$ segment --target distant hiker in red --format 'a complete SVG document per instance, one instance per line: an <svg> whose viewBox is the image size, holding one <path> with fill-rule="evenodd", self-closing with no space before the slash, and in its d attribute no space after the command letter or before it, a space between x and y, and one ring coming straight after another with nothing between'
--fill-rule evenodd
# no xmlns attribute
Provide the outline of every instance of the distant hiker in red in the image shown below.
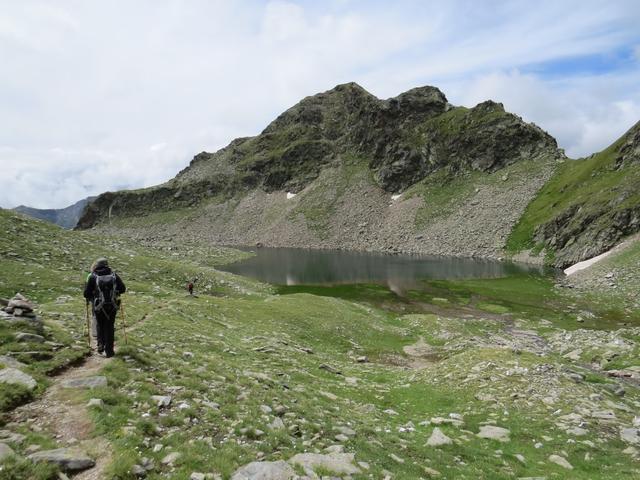
<svg viewBox="0 0 640 480"><path fill-rule="evenodd" d="M193 294L194 285L193 282L189 282L187 286L188 291L190 295L194 295Z"/></svg>
<svg viewBox="0 0 640 480"><path fill-rule="evenodd" d="M125 285L120 277L109 268L108 261L104 258L100 258L95 263L93 270L87 279L84 294L85 299L91 302L93 311L96 319L97 333L98 353L104 353L106 357L112 357L114 354L114 344L115 322L117 312L120 306L120 301L119 296L126 291Z"/></svg>

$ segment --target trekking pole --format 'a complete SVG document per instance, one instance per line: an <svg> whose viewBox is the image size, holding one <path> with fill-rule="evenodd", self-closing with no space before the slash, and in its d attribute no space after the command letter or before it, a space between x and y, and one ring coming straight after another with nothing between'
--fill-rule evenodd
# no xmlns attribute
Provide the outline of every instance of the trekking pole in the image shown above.
<svg viewBox="0 0 640 480"><path fill-rule="evenodd" d="M121 318L122 316L123 329L125 344L125 346L128 342L127 341L126 328L125 313L124 308L124 304L122 300L120 300Z"/></svg>
<svg viewBox="0 0 640 480"><path fill-rule="evenodd" d="M87 301L85 304L85 326L83 329L83 331L85 327L87 330L87 336L88 346L91 347L91 330L89 318L89 306Z"/></svg>

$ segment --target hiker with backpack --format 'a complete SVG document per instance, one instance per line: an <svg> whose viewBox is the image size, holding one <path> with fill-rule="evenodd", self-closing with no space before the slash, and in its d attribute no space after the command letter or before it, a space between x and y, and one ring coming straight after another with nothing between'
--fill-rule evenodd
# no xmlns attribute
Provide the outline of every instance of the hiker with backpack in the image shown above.
<svg viewBox="0 0 640 480"><path fill-rule="evenodd" d="M84 292L85 299L92 304L92 309L96 318L97 332L97 349L100 354L104 353L106 357L112 357L114 354L114 342L115 320L120 304L119 296L126 291L125 285L120 277L110 269L106 258L101 258L96 261L93 269L87 280Z"/></svg>

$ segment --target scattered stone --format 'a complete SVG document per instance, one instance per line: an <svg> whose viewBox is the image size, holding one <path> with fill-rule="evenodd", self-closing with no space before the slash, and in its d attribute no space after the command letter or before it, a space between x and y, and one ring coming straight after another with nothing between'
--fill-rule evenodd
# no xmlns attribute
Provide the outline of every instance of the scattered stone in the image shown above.
<svg viewBox="0 0 640 480"><path fill-rule="evenodd" d="M131 467L131 474L132 474L136 477L141 478L146 477L147 473L147 471L141 465L135 464Z"/></svg>
<svg viewBox="0 0 640 480"><path fill-rule="evenodd" d="M181 457L181 453L179 452L172 452L168 454L160 461L164 465L172 465Z"/></svg>
<svg viewBox="0 0 640 480"><path fill-rule="evenodd" d="M60 449L49 450L37 452L29 455L28 458L35 462L43 462L56 464L64 471L81 471L95 466L95 461L82 452L71 448L58 448Z"/></svg>
<svg viewBox="0 0 640 480"><path fill-rule="evenodd" d="M480 426L480 431L476 435L480 438L490 439L495 440L502 442L510 442L510 431L504 428L491 425Z"/></svg>
<svg viewBox="0 0 640 480"><path fill-rule="evenodd" d="M399 413L392 409L386 409L382 412L387 414L389 415L396 416L399 415L397 414Z"/></svg>
<svg viewBox="0 0 640 480"><path fill-rule="evenodd" d="M334 401L338 399L338 398L335 394L328 392L322 391L317 392L324 397L332 401Z"/></svg>
<svg viewBox="0 0 640 480"><path fill-rule="evenodd" d="M640 430L637 428L622 428L620 432L620 438L627 443L634 445L640 445Z"/></svg>
<svg viewBox="0 0 640 480"><path fill-rule="evenodd" d="M5 368L0 371L0 383L13 384L21 385L25 387L29 390L33 390L37 387L37 382L29 375L15 368Z"/></svg>
<svg viewBox="0 0 640 480"><path fill-rule="evenodd" d="M369 361L368 357L366 356L359 356L356 358L356 362L359 363L368 363Z"/></svg>
<svg viewBox="0 0 640 480"><path fill-rule="evenodd" d="M67 388L83 388L90 389L102 387L107 387L107 380L105 376L91 376L93 377L88 377L72 379L66 380L62 382L62 387Z"/></svg>
<svg viewBox="0 0 640 480"><path fill-rule="evenodd" d="M549 461L558 465L566 469L571 470L573 469L573 466L563 457L556 454L553 454L548 457Z"/></svg>
<svg viewBox="0 0 640 480"><path fill-rule="evenodd" d="M514 456L518 461L524 465L526 464L526 462L525 457L521 454L515 454Z"/></svg>
<svg viewBox="0 0 640 480"><path fill-rule="evenodd" d="M13 368L20 369L27 366L25 364L16 360L12 357L8 356L0 356L0 365L2 365L5 367L9 367Z"/></svg>
<svg viewBox="0 0 640 480"><path fill-rule="evenodd" d="M341 375L342 373L341 371L329 365L326 364L322 364L318 367L330 373Z"/></svg>
<svg viewBox="0 0 640 480"><path fill-rule="evenodd" d="M167 395L163 396L164 395L153 395L152 397L151 395L151 400L155 403L157 407L161 408L165 407L169 407L172 401L172 397Z"/></svg>
<svg viewBox="0 0 640 480"><path fill-rule="evenodd" d="M392 453L389 456L390 458L400 464L404 464L405 462L405 460L398 456Z"/></svg>
<svg viewBox="0 0 640 480"><path fill-rule="evenodd" d="M87 405L89 407L96 407L100 409L103 409L104 407L104 401L101 399L97 398L93 398L91 399L90 399Z"/></svg>
<svg viewBox="0 0 640 480"><path fill-rule="evenodd" d="M42 343L46 340L43 336L36 334L24 332L18 332L14 335L17 342L25 342Z"/></svg>
<svg viewBox="0 0 640 480"><path fill-rule="evenodd" d="M7 458L10 456L14 455L15 453L8 445L4 443L0 443L0 462L2 462Z"/></svg>
<svg viewBox="0 0 640 480"><path fill-rule="evenodd" d="M338 453L326 454L305 453L298 454L291 458L288 462L294 465L299 465L304 469L314 470L318 468L329 470L337 474L347 474L347 475L360 473L360 469L354 465L354 453Z"/></svg>
<svg viewBox="0 0 640 480"><path fill-rule="evenodd" d="M25 441L27 437L25 435L7 430L0 430L0 441L7 443L11 443L15 444L20 445Z"/></svg>
<svg viewBox="0 0 640 480"><path fill-rule="evenodd" d="M206 479L206 475L203 473L196 472L192 472L189 478L191 480L204 480Z"/></svg>
<svg viewBox="0 0 640 480"><path fill-rule="evenodd" d="M605 384L604 387L606 389L615 395L620 397L624 396L626 392L624 388L621 385L613 383L615 384Z"/></svg>
<svg viewBox="0 0 640 480"><path fill-rule="evenodd" d="M426 446L435 447L452 444L453 443L452 439L447 436L437 427L435 427L430 437L426 442Z"/></svg>
<svg viewBox="0 0 640 480"><path fill-rule="evenodd" d="M252 462L240 468L232 475L231 480L290 480L295 474L295 472L290 465L281 460L280 461L268 462Z"/></svg>
<svg viewBox="0 0 640 480"><path fill-rule="evenodd" d="M270 406L266 405L260 405L260 409L264 414L268 414L272 413L272 409Z"/></svg>
<svg viewBox="0 0 640 480"><path fill-rule="evenodd" d="M496 402L496 398L492 395L485 393L481 392L474 395L475 398L480 401L487 402Z"/></svg>
<svg viewBox="0 0 640 480"><path fill-rule="evenodd" d="M279 417L275 417L273 421L269 424L269 428L273 430L282 430L286 428L284 423L282 419Z"/></svg>
<svg viewBox="0 0 640 480"><path fill-rule="evenodd" d="M436 476L440 476L441 474L440 472L432 468L428 467L423 467L424 472L428 475L431 476L435 477Z"/></svg>
<svg viewBox="0 0 640 480"><path fill-rule="evenodd" d="M591 417L594 418L604 420L615 420L616 416L614 412L612 411L593 411L595 412L591 412Z"/></svg>

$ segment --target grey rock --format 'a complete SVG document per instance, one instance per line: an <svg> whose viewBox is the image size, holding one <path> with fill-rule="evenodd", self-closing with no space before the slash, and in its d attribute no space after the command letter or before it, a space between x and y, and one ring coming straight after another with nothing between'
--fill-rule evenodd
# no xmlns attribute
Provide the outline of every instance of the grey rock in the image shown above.
<svg viewBox="0 0 640 480"><path fill-rule="evenodd" d="M621 385L617 384L605 384L604 387L606 389L612 393L617 396L624 396L626 392L624 388Z"/></svg>
<svg viewBox="0 0 640 480"><path fill-rule="evenodd" d="M298 454L289 459L289 463L300 466L304 469L314 470L317 468L322 468L340 474L355 474L360 473L360 469L354 465L354 454L350 453L332 453L326 454L305 453Z"/></svg>
<svg viewBox="0 0 640 480"><path fill-rule="evenodd" d="M96 407L100 409L103 409L104 407L104 401L101 399L97 398L93 398L91 399L90 399L87 405L89 407Z"/></svg>
<svg viewBox="0 0 640 480"><path fill-rule="evenodd" d="M35 462L42 462L53 463L57 465L64 471L81 471L95 466L94 460L89 457L84 453L71 448L58 448L60 449L49 450L37 452L29 455L28 458Z"/></svg>
<svg viewBox="0 0 640 480"><path fill-rule="evenodd" d="M640 445L640 430L637 428L622 428L620 432L620 438L625 442L634 445Z"/></svg>
<svg viewBox="0 0 640 480"><path fill-rule="evenodd" d="M206 475L204 473L196 472L192 472L189 478L189 480L204 480L206 479Z"/></svg>
<svg viewBox="0 0 640 480"><path fill-rule="evenodd" d="M548 457L549 461L558 465L566 469L571 470L573 469L573 467L564 457L554 454L553 454Z"/></svg>
<svg viewBox="0 0 640 480"><path fill-rule="evenodd" d="M147 476L147 471L141 466L137 464L134 464L131 468L131 473L135 476L139 478L143 478Z"/></svg>
<svg viewBox="0 0 640 480"><path fill-rule="evenodd" d="M15 453L8 445L4 443L0 443L0 463L10 456L14 455Z"/></svg>
<svg viewBox="0 0 640 480"><path fill-rule="evenodd" d="M273 430L280 430L285 429L285 425L283 421L280 417L275 417L273 421L269 424L269 427Z"/></svg>
<svg viewBox="0 0 640 480"><path fill-rule="evenodd" d="M502 442L510 442L509 434L510 436L510 430L492 425L485 425L480 427L480 431L476 435L480 438L496 440Z"/></svg>
<svg viewBox="0 0 640 480"><path fill-rule="evenodd" d="M252 462L240 468L232 475L231 480L290 480L295 476L295 472L290 465L281 460L280 461L268 462Z"/></svg>
<svg viewBox="0 0 640 480"><path fill-rule="evenodd" d="M30 390L34 390L37 386L37 382L29 375L15 368L5 368L0 371L0 383L13 384L21 385L25 387Z"/></svg>
<svg viewBox="0 0 640 480"><path fill-rule="evenodd" d="M9 356L0 356L0 365L4 365L6 367L10 367L20 369L26 366L24 363L20 362Z"/></svg>
<svg viewBox="0 0 640 480"><path fill-rule="evenodd" d="M181 453L177 452L172 452L168 454L160 461L164 465L172 465L181 457Z"/></svg>
<svg viewBox="0 0 640 480"><path fill-rule="evenodd" d="M161 408L165 407L169 407L172 401L172 397L167 395L163 396L164 395L154 395L150 397L152 398L151 399L156 405L157 406Z"/></svg>
<svg viewBox="0 0 640 480"><path fill-rule="evenodd" d="M86 377L66 380L62 382L62 387L67 388L73 388L90 389L102 387L107 387L107 380L105 376L93 376L91 377Z"/></svg>
<svg viewBox="0 0 640 480"><path fill-rule="evenodd" d="M12 443L20 445L25 441L27 437L25 435L7 430L0 430L0 441L7 443Z"/></svg>
<svg viewBox="0 0 640 480"><path fill-rule="evenodd" d="M427 441L425 445L432 447L437 447L445 445L449 445L453 443L452 439L447 436L437 427L435 427L431 435Z"/></svg>
<svg viewBox="0 0 640 480"><path fill-rule="evenodd" d="M21 342L25 342L42 343L46 340L43 336L31 333L23 332L19 332L15 334L16 341Z"/></svg>

